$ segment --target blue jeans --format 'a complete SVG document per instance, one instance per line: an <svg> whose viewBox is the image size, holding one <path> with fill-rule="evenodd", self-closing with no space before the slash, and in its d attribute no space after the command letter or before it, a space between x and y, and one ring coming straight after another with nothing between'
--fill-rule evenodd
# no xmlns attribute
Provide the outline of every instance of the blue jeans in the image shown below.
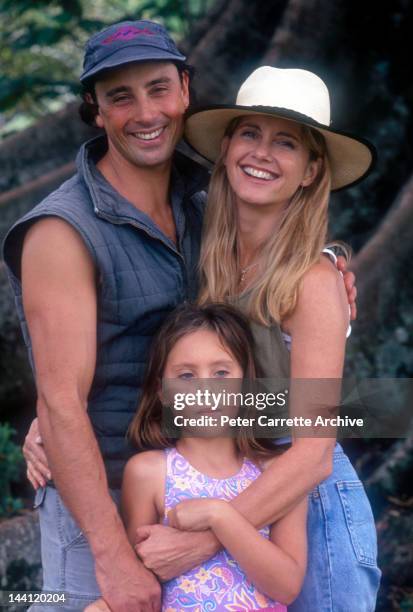
<svg viewBox="0 0 413 612"><path fill-rule="evenodd" d="M334 453L334 467L332 475L324 481L310 494L307 526L308 534L308 568L302 591L293 604L288 608L289 612L374 612L381 574L377 566L377 540L373 514L363 486L350 462L338 443Z"/></svg>
<svg viewBox="0 0 413 612"><path fill-rule="evenodd" d="M41 550L43 573L43 591L54 591L65 592L66 601L64 606L42 605L32 605L29 610L35 612L71 612L83 610L88 605L100 597L100 591L96 581L93 556L86 538L64 504L57 490L50 486L38 489L36 493L34 507L38 509L41 533ZM119 505L120 491L111 491L112 498Z"/></svg>

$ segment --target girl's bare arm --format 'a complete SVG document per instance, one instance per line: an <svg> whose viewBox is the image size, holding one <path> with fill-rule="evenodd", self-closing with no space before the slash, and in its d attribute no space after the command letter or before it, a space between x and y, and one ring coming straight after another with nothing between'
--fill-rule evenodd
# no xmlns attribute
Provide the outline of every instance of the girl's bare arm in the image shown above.
<svg viewBox="0 0 413 612"><path fill-rule="evenodd" d="M137 454L129 460L125 467L123 475L121 497L121 513L129 540L134 545L137 527L159 523L163 510L164 475L166 470L164 453L160 451L149 451Z"/></svg>
<svg viewBox="0 0 413 612"><path fill-rule="evenodd" d="M182 502L175 507L168 516L171 525L185 529L211 529L220 543L234 558L260 592L286 605L290 604L300 592L305 573L307 548L306 539L306 527L307 505L306 500L299 503L272 527L270 540L262 536L257 529L228 502L217 499L195 499Z"/></svg>

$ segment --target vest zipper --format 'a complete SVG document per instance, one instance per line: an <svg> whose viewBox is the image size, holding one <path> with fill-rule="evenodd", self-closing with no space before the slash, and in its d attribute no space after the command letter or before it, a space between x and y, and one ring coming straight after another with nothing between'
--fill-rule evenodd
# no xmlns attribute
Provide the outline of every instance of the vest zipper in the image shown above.
<svg viewBox="0 0 413 612"><path fill-rule="evenodd" d="M109 215L107 215L101 211L96 207L94 207L95 214L99 217L104 219L116 225L130 225L144 232L153 239L157 240L163 244L171 251L180 257L184 261L185 261L181 253L173 247L160 237L153 233L148 229L138 223L131 220L124 221L119 220L115 220Z"/></svg>
<svg viewBox="0 0 413 612"><path fill-rule="evenodd" d="M184 257L178 250L174 248L170 245L164 240L160 237L156 235L146 228L131 220L124 221L118 220L113 219L110 215L106 215L95 206L94 207L94 211L97 216L107 221L116 225L130 225L144 232L149 236L154 239L160 242L165 246L172 252L178 256L181 261L181 271L182 269L185 291L185 298L189 297L188 296L188 276Z"/></svg>

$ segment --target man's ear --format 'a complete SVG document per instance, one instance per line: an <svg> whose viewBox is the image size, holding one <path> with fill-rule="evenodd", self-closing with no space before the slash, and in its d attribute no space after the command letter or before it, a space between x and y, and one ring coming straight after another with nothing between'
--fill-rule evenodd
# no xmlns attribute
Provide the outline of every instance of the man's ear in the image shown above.
<svg viewBox="0 0 413 612"><path fill-rule="evenodd" d="M312 184L318 175L321 169L321 165L322 161L320 157L315 160L313 160L308 163L306 171L303 179L301 183L302 187L307 187Z"/></svg>
<svg viewBox="0 0 413 612"><path fill-rule="evenodd" d="M104 128L104 123L99 113L100 112L98 112L95 117L95 122L96 126L100 128Z"/></svg>
<svg viewBox="0 0 413 612"><path fill-rule="evenodd" d="M186 110L188 109L190 101L189 88L189 80L190 82L189 74L187 71L183 71L181 77L181 87L183 98L185 109Z"/></svg>
<svg viewBox="0 0 413 612"><path fill-rule="evenodd" d="M100 128L104 128L104 125L102 119L99 114L99 107L97 103L96 97L92 96L92 94L88 92L87 92L84 97L85 102L96 107L97 112L94 118L95 124L96 126Z"/></svg>

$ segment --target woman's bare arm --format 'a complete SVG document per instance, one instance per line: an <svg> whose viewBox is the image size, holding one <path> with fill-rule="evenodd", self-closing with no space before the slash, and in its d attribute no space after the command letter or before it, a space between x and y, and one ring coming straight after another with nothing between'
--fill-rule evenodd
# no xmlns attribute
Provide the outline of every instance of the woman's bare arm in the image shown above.
<svg viewBox="0 0 413 612"><path fill-rule="evenodd" d="M306 274L302 283L296 309L288 321L283 322L283 329L291 335L291 371L292 385L290 399L290 413L301 415L322 392L324 404L336 405L339 400L341 379L344 361L346 333L349 321L348 302L342 277L330 262L323 259ZM256 527L274 522L332 472L332 455L336 438L316 437L300 437L294 439L291 447L271 465L257 480L231 503ZM295 386L294 379L300 379Z"/></svg>

